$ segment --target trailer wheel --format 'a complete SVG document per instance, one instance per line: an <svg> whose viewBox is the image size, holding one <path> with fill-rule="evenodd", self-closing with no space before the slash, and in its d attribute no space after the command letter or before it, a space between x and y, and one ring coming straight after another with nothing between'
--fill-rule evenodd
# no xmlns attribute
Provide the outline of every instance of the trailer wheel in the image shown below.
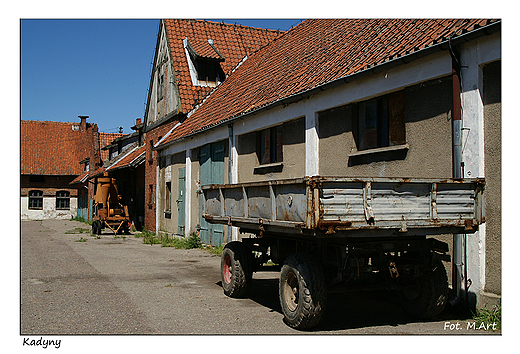
<svg viewBox="0 0 520 354"><path fill-rule="evenodd" d="M279 295L281 306L285 321L289 326L298 329L309 329L318 325L325 310L327 296L326 291L325 278L322 268L316 260L307 254L301 253L290 255L285 261L280 274Z"/></svg>
<svg viewBox="0 0 520 354"><path fill-rule="evenodd" d="M224 292L227 296L235 298L245 297L249 291L252 280L252 254L246 245L241 242L233 241L226 245L223 251L221 259L221 276Z"/></svg>
<svg viewBox="0 0 520 354"><path fill-rule="evenodd" d="M99 220L97 220L97 228L96 226L97 231L97 235L101 235L103 226L102 222Z"/></svg>
<svg viewBox="0 0 520 354"><path fill-rule="evenodd" d="M447 302L448 294L448 287L446 271L443 264L439 259L432 262L432 270L430 276L419 278L402 285L398 293L398 299L401 306L406 313L416 318L429 320L433 319L443 311Z"/></svg>
<svg viewBox="0 0 520 354"><path fill-rule="evenodd" d="M101 227L102 229L101 222L98 220L94 220L92 223L92 234L99 235L101 234Z"/></svg>

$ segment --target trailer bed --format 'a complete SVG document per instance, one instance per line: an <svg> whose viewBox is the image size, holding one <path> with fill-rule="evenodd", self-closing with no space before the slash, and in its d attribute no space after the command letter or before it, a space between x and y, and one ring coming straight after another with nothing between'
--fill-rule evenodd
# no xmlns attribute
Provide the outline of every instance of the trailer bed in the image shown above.
<svg viewBox="0 0 520 354"><path fill-rule="evenodd" d="M478 229L478 225L485 221L483 193L485 183L483 179L360 178L327 177L304 177L306 178L221 185L210 185L202 187L204 208L203 217L209 222L241 227L242 231L257 233L260 237L265 233L293 236L304 235L315 237L345 237L352 236L425 235L449 233L472 233Z"/></svg>

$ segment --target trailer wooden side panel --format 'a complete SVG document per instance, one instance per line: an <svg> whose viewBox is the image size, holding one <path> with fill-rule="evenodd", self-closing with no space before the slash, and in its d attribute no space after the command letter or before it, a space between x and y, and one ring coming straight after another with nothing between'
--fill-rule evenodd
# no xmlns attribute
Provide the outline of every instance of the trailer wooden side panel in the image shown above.
<svg viewBox="0 0 520 354"><path fill-rule="evenodd" d="M237 226L253 230L263 230L267 227L275 227L278 233L330 233L361 230L369 230L377 234L378 230L395 230L402 233L420 229L429 234L439 234L459 229L467 233L474 232L484 220L483 209L483 199L484 183L483 179L412 179L390 178L339 178L314 177L309 178L226 185L213 185L203 187L204 201L204 218L210 222Z"/></svg>

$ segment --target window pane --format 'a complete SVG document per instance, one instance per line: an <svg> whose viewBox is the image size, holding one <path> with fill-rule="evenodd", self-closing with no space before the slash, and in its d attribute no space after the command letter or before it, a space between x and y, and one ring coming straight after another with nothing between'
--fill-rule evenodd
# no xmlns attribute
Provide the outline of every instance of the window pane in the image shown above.
<svg viewBox="0 0 520 354"><path fill-rule="evenodd" d="M384 147L389 145L388 134L388 99L386 95L378 100L379 101L378 110L379 111L378 128L379 142L378 147Z"/></svg>
<svg viewBox="0 0 520 354"><path fill-rule="evenodd" d="M166 185L166 201L165 206L166 204L166 209L167 211L171 211L171 182L167 182Z"/></svg>
<svg viewBox="0 0 520 354"><path fill-rule="evenodd" d="M378 147L378 136L377 132L378 114L378 107L377 100L370 100L372 101L364 102L359 104L359 128L360 146L360 150Z"/></svg>
<svg viewBox="0 0 520 354"><path fill-rule="evenodd" d="M56 209L70 209L70 192L66 191L60 191L56 192Z"/></svg>
<svg viewBox="0 0 520 354"><path fill-rule="evenodd" d="M43 191L35 190L31 191L29 191L29 208L32 209L42 209L43 207Z"/></svg>

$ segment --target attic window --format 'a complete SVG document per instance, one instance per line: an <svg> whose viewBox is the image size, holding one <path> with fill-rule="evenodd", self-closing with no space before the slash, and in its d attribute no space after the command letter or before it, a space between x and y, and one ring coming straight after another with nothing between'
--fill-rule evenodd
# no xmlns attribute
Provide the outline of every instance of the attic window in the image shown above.
<svg viewBox="0 0 520 354"><path fill-rule="evenodd" d="M209 86L214 87L225 80L225 75L219 63L225 60L222 54L216 48L212 40L204 41L189 41L186 38L183 42L185 50L190 71L193 86Z"/></svg>
<svg viewBox="0 0 520 354"><path fill-rule="evenodd" d="M215 82L219 82L224 81L219 78L218 71L219 66L218 62L209 60L201 59L196 59L195 65L197 72L198 81Z"/></svg>

